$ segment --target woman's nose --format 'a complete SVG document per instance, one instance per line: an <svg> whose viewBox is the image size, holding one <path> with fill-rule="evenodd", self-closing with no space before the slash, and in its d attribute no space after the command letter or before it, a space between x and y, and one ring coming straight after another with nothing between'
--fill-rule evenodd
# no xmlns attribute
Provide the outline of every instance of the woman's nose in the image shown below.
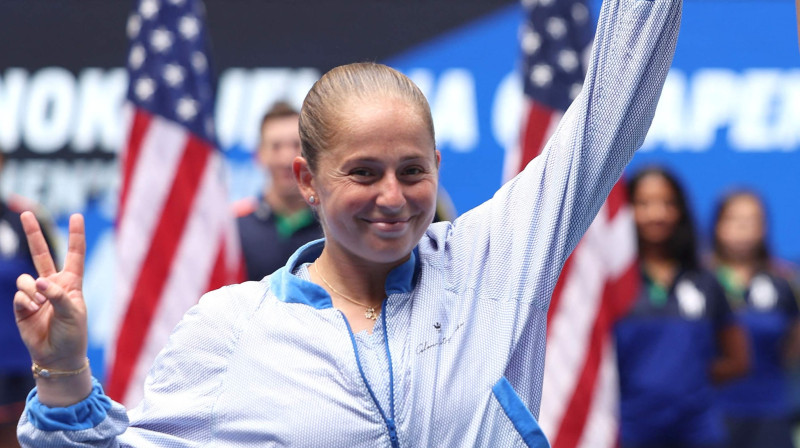
<svg viewBox="0 0 800 448"><path fill-rule="evenodd" d="M399 210L405 205L406 201L403 192L403 186L394 175L387 175L379 184L380 191L378 196L377 203L379 207L395 210Z"/></svg>

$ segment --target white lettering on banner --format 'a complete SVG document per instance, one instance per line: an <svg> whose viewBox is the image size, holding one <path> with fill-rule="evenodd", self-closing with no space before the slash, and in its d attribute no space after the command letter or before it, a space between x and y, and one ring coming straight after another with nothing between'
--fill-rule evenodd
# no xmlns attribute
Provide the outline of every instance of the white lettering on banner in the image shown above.
<svg viewBox="0 0 800 448"><path fill-rule="evenodd" d="M800 150L800 69L763 68L740 71L721 68L707 68L688 73L676 68L670 71L644 150L688 151L701 152L721 144L737 152L788 152ZM98 150L111 154L119 149L124 138L121 108L127 86L127 76L123 68L85 68L77 76L60 67L47 67L31 73L21 68L9 68L0 74L0 148L11 155L22 145L36 155L49 155L63 148L68 152L88 155ZM238 144L248 151L257 145L258 124L264 111L278 98L299 106L307 91L320 74L316 69L263 68L255 69L230 68L221 75L215 114L219 138L224 149ZM476 151L480 134L475 76L467 69L453 68L438 72L425 68L416 68L408 72L429 100L437 132L437 144L457 152ZM518 137L522 95L517 72L509 72L494 88L488 132L504 149L513 146ZM16 180L6 192L24 193L35 200L61 194L45 186L40 173L24 167L29 178ZM45 163L37 166L49 173L66 173L65 168ZM75 200L62 197L65 204L75 204L86 199L81 196ZM66 209L72 206L53 204L55 208ZM65 192L83 191L75 186Z"/></svg>
<svg viewBox="0 0 800 448"><path fill-rule="evenodd" d="M730 142L736 147L759 151L769 150L773 145L770 126L771 114L782 75L774 70L750 70L741 76L739 98L743 107L739 107L739 113L735 116L728 135Z"/></svg>
<svg viewBox="0 0 800 448"><path fill-rule="evenodd" d="M11 68L6 71L4 78L0 78L0 149L4 152L9 152L18 147L20 140L20 122L18 118L20 114L22 101L27 82L28 75L26 70L18 68Z"/></svg>
<svg viewBox="0 0 800 448"><path fill-rule="evenodd" d="M71 73L61 67L49 67L38 71L32 76L30 81L27 102L24 106L23 136L26 146L34 152L45 154L58 150L66 145L73 122L75 107L75 79Z"/></svg>
<svg viewBox="0 0 800 448"><path fill-rule="evenodd" d="M118 181L117 163L113 160L75 160L69 161L61 159L13 159L6 162L0 181L0 190L4 193L13 193L35 201L41 205L54 216L82 211L91 197L97 198L108 204L109 218L115 209Z"/></svg>
<svg viewBox="0 0 800 448"><path fill-rule="evenodd" d="M691 150L700 150L713 146L718 131L731 121L737 109L737 75L731 70L720 69L700 70L692 79L692 93L689 103L692 119L688 124L689 138L685 143Z"/></svg>
<svg viewBox="0 0 800 448"><path fill-rule="evenodd" d="M667 151L707 151L717 143L718 138L725 138L725 144L733 150L741 152L793 151L800 150L800 70L766 69L751 69L740 72L728 69L704 69L696 71L688 78L683 71L676 69L671 70L666 81L653 123L643 148L649 150L661 145Z"/></svg>
<svg viewBox="0 0 800 448"><path fill-rule="evenodd" d="M307 92L320 76L319 70L307 68L303 69L271 68L247 69L233 68L225 71L220 79L215 118L218 130L218 137L223 148L227 148L239 144L248 149L254 149L258 142L260 121L267 109L277 100L283 100L299 108Z"/></svg>
<svg viewBox="0 0 800 448"><path fill-rule="evenodd" d="M729 138L734 148L749 151L793 150L800 142L800 104L797 91L800 91L800 71L788 72L784 74L773 70L755 69L745 72L742 78L742 99L746 107L742 107L736 121L731 128Z"/></svg>
<svg viewBox="0 0 800 448"><path fill-rule="evenodd" d="M780 99L780 103L777 107L777 116L773 130L772 136L775 147L788 151L797 150L797 147L800 142L800 70L794 70L787 73L785 77L785 81L781 86L777 94Z"/></svg>
<svg viewBox="0 0 800 448"><path fill-rule="evenodd" d="M121 119L121 108L125 99L127 84L127 72L121 68L107 70L95 68L87 68L80 73L78 84L78 97L77 118L72 143L75 152L86 153L98 146L107 152L117 152L123 140L123 130L124 124Z"/></svg>
<svg viewBox="0 0 800 448"><path fill-rule="evenodd" d="M494 137L498 144L507 150L518 144L520 133L521 120L523 108L523 97L522 82L518 72L514 71L504 77L498 86L495 93L492 107L491 120L492 132Z"/></svg>
<svg viewBox="0 0 800 448"><path fill-rule="evenodd" d="M479 140L479 130L475 80L472 73L465 69L455 68L445 70L439 77L438 83L434 83L434 76L429 69L413 69L407 74L419 87L428 100L431 108L436 134L437 146L447 146L457 152L469 152L475 149Z"/></svg>
<svg viewBox="0 0 800 448"><path fill-rule="evenodd" d="M4 152L13 152L23 143L31 152L47 155L63 148L75 153L86 153L99 149L109 152L118 152L124 139L121 106L127 90L127 75L124 68L103 69L90 67L81 71L77 81L72 73L61 67L46 67L30 75L24 68L9 68L0 79L0 145ZM290 69L233 69L225 70L221 78L217 107L215 113L220 142L224 148L238 143L248 149L254 148L258 139L258 124L264 112L277 99L285 100L299 108L307 92L320 75L318 70L312 68Z"/></svg>
<svg viewBox="0 0 800 448"><path fill-rule="evenodd" d="M239 139L238 132L239 131L241 104L245 101L246 95L245 89L247 76L247 70L239 68L233 68L225 71L220 78L218 83L217 102L215 112L215 118L217 137L222 147L230 147Z"/></svg>

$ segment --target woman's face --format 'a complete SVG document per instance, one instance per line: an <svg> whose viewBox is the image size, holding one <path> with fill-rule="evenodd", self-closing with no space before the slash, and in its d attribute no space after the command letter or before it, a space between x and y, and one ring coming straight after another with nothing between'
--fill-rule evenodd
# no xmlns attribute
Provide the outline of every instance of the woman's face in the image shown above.
<svg viewBox="0 0 800 448"><path fill-rule="evenodd" d="M640 241L651 244L665 244L673 234L681 217L674 190L665 178L657 174L646 174L639 182L632 196L635 220Z"/></svg>
<svg viewBox="0 0 800 448"><path fill-rule="evenodd" d="M371 263L395 263L406 259L432 221L437 197L439 155L429 130L415 108L404 101L392 98L379 98L366 101L352 101L341 107L339 130L331 147L320 152L316 171L313 175L312 185L319 200L318 209L327 237L326 248Z"/></svg>
<svg viewBox="0 0 800 448"><path fill-rule="evenodd" d="M731 199L721 214L715 230L724 256L730 258L747 258L755 255L765 236L764 214L760 202L754 197L747 195L743 195Z"/></svg>

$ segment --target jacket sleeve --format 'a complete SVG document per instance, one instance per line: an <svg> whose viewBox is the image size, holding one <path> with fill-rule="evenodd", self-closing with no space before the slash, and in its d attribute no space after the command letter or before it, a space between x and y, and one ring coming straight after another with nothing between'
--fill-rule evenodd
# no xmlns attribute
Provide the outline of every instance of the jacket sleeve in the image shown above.
<svg viewBox="0 0 800 448"><path fill-rule="evenodd" d="M457 218L440 242L445 244L445 264L451 266L451 282L473 291L472 295L523 301L547 310L552 291L564 263L592 221L627 164L643 142L653 117L673 56L679 29L682 0L605 0L601 11L587 75L582 91L565 113L557 129L540 155L485 203Z"/></svg>
<svg viewBox="0 0 800 448"><path fill-rule="evenodd" d="M128 413L124 406L109 399L96 381L91 395L81 402L67 408L50 408L38 402L35 388L30 394L18 428L19 441L23 447L126 447L201 446L211 440L213 428L213 406L222 388L220 384L224 379L229 359L235 349L238 334L264 295L262 283L249 282L245 284L227 287L206 294L198 305L189 310L173 332L167 345L157 357L145 383L144 400Z"/></svg>

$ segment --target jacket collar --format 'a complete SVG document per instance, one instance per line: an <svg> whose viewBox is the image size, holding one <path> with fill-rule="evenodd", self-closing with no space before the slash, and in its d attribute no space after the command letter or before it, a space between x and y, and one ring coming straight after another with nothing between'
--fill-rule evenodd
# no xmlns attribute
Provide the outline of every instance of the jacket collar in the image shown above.
<svg viewBox="0 0 800 448"><path fill-rule="evenodd" d="M305 263L311 263L319 257L324 246L325 239L320 239L308 243L301 247L291 256L286 265L279 269L269 277L271 289L278 299L287 303L302 303L318 309L332 308L331 298L327 291L317 284L304 280L293 274L299 266ZM410 292L415 285L419 270L419 259L418 248L415 247L407 261L390 271L386 281L385 288L387 295Z"/></svg>

